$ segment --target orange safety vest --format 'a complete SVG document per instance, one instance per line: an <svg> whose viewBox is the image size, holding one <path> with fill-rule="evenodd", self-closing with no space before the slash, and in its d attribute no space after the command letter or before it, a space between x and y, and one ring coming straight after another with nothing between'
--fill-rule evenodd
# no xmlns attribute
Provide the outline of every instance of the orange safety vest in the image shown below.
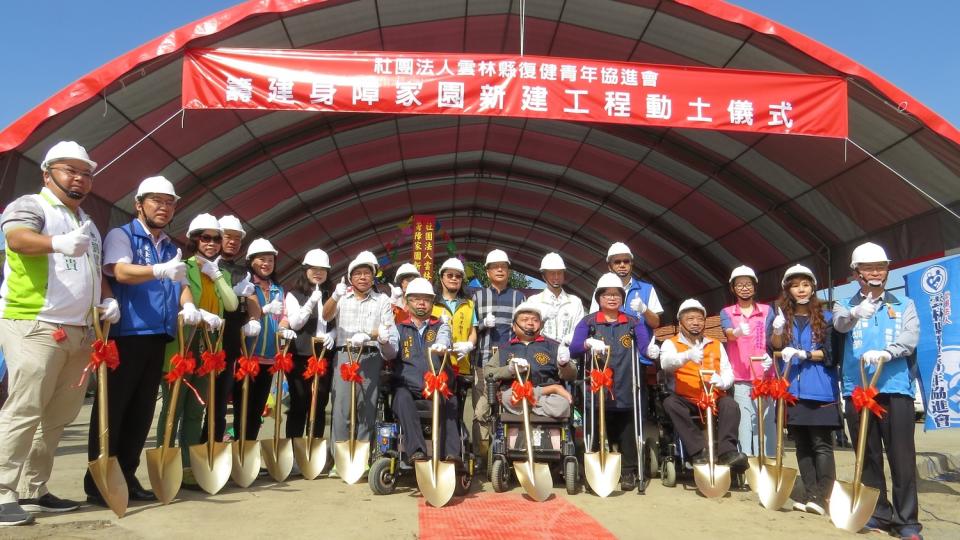
<svg viewBox="0 0 960 540"><path fill-rule="evenodd" d="M714 370L718 373L720 372L721 346L720 341L712 340L704 346L704 357L701 366L691 361L687 362L674 372L675 382L675 393L691 401L698 401L703 392L703 386L701 382L699 373L700 369ZM679 340L679 334L670 338L679 353L686 351L691 347ZM717 389L717 395L723 395L724 391Z"/></svg>

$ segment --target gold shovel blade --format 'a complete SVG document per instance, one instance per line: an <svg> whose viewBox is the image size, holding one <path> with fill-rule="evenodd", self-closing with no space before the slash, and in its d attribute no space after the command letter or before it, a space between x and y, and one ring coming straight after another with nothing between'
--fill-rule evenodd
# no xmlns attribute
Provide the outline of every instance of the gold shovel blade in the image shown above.
<svg viewBox="0 0 960 540"><path fill-rule="evenodd" d="M370 447L370 441L355 441L339 441L335 443L334 454L335 465L338 475L348 484L354 484L362 478L366 470L367 465L369 461ZM351 453L351 445L354 451Z"/></svg>
<svg viewBox="0 0 960 540"><path fill-rule="evenodd" d="M748 457L748 467L744 472L745 479L748 484L751 491L758 493L759 476L764 464L763 457L759 456Z"/></svg>
<svg viewBox="0 0 960 540"><path fill-rule="evenodd" d="M261 466L261 458L259 441L251 440L242 441L236 440L231 443L232 464L231 477L238 486L244 488L249 487L255 480L259 474Z"/></svg>
<svg viewBox="0 0 960 540"><path fill-rule="evenodd" d="M790 498L798 472L796 469L783 467L779 467L779 475L777 466L766 465L758 478L757 494L761 503L766 509L775 511L781 509L787 502Z"/></svg>
<svg viewBox="0 0 960 540"><path fill-rule="evenodd" d="M553 487L553 483L549 468L547 464L524 461L514 462L514 469L519 482L529 496L537 502L544 502L548 497Z"/></svg>
<svg viewBox="0 0 960 540"><path fill-rule="evenodd" d="M179 447L146 449L145 454L149 476L152 488L159 501L165 505L175 498L182 484L183 470L181 458L181 451Z"/></svg>
<svg viewBox="0 0 960 540"><path fill-rule="evenodd" d="M711 464L694 465L694 475L696 486L705 497L710 498L718 498L724 496L729 490L731 482L731 471L729 466L721 465L714 465L711 472Z"/></svg>
<svg viewBox="0 0 960 540"><path fill-rule="evenodd" d="M294 455L302 475L306 479L310 480L314 479L321 474L326 465L328 453L326 439L322 439L314 438L311 440L304 437L300 437L292 439Z"/></svg>
<svg viewBox="0 0 960 540"><path fill-rule="evenodd" d="M436 474L434 474L434 466L431 460L414 462L418 487L427 502L435 507L442 507L451 499L455 491L457 481L455 464L445 462L437 462Z"/></svg>
<svg viewBox="0 0 960 540"><path fill-rule="evenodd" d="M211 464L208 444L191 445L188 449L192 472L199 486L209 494L216 494L223 488L231 476L232 464L231 450L226 443L213 442L213 459Z"/></svg>
<svg viewBox="0 0 960 540"><path fill-rule="evenodd" d="M606 462L601 465L601 457L599 452L589 452L584 454L584 473L587 481L592 491L600 497L606 497L612 493L618 486L621 474L621 465L622 461L621 454L617 452L608 452L606 455Z"/></svg>
<svg viewBox="0 0 960 540"><path fill-rule="evenodd" d="M831 520L836 527L854 533L859 532L866 524L874 513L880 492L877 488L860 485L858 495L854 499L854 484L847 482L835 481L829 503L829 512Z"/></svg>
<svg viewBox="0 0 960 540"><path fill-rule="evenodd" d="M263 461L269 473L274 480L278 482L284 482L293 469L294 458L292 445L290 439L278 439L276 442L276 452L274 447L275 441L271 439L261 441L261 453Z"/></svg>
<svg viewBox="0 0 960 540"><path fill-rule="evenodd" d="M89 470L99 492L110 509L120 518L124 517L128 504L129 491L126 481L116 457L108 457L102 454L98 459L89 463Z"/></svg>

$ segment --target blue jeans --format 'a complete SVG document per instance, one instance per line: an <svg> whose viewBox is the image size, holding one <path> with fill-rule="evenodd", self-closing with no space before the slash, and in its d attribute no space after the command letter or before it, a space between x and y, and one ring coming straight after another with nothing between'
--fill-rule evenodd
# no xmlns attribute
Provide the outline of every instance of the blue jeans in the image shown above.
<svg viewBox="0 0 960 540"><path fill-rule="evenodd" d="M741 411L738 433L738 439L742 452L750 456L756 456L758 452L758 436L757 423L758 417L754 401L750 396L752 388L752 382L746 381L739 381L734 383L733 396ZM764 438L765 454L769 457L775 456L776 448L776 403L768 398L764 398Z"/></svg>

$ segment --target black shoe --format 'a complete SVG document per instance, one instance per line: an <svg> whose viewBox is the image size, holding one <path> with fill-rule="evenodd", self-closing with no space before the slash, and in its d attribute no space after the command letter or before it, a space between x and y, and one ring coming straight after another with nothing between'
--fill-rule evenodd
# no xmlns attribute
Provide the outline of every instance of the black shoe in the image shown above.
<svg viewBox="0 0 960 540"><path fill-rule="evenodd" d="M703 450L691 456L691 464L696 466L697 465L703 465L708 464L708 457L706 451Z"/></svg>
<svg viewBox="0 0 960 540"><path fill-rule="evenodd" d="M636 474L632 472L624 472L621 476L620 486L622 491L627 492L632 491L637 488L637 483Z"/></svg>
<svg viewBox="0 0 960 540"><path fill-rule="evenodd" d="M408 457L408 465L413 465L417 461L423 461L427 459L427 453L418 450Z"/></svg>
<svg viewBox="0 0 960 540"><path fill-rule="evenodd" d="M0 504L0 526L11 526L30 524L34 519L32 515L21 507L18 503L14 502Z"/></svg>
<svg viewBox="0 0 960 540"><path fill-rule="evenodd" d="M50 493L47 493L38 498L20 499L18 503L23 509L29 512L50 512L54 513L61 512L67 512L75 510L80 506L78 502L59 498Z"/></svg>
<svg viewBox="0 0 960 540"><path fill-rule="evenodd" d="M460 455L447 455L444 459L445 462L449 462L459 466L463 464L463 461Z"/></svg>
<svg viewBox="0 0 960 540"><path fill-rule="evenodd" d="M127 483L129 494L129 501L154 501L158 500L156 496L153 492L143 488L138 479L134 478L132 480L128 480Z"/></svg>
<svg viewBox="0 0 960 540"><path fill-rule="evenodd" d="M748 464L747 457L744 453L737 451L729 451L719 456L718 461L718 465L725 465L735 470L745 470Z"/></svg>
<svg viewBox="0 0 960 540"><path fill-rule="evenodd" d="M89 494L86 497L86 502L91 505L107 508L108 506L105 500L98 494L95 495Z"/></svg>

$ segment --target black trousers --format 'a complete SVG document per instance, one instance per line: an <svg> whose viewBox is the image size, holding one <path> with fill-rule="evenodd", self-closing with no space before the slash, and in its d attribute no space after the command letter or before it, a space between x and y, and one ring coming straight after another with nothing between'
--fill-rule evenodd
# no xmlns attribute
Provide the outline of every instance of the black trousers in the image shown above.
<svg viewBox="0 0 960 540"><path fill-rule="evenodd" d="M895 533L905 526L920 527L918 519L918 501L916 468L914 398L906 395L881 393L875 400L888 411L881 420L871 414L866 441L866 448L862 478L863 484L880 489L880 496L873 517L883 525L888 526ZM857 441L860 427L860 414L856 412L851 399L845 400L845 413L852 441ZM884 450L892 477L892 505L888 497L883 462Z"/></svg>
<svg viewBox="0 0 960 540"><path fill-rule="evenodd" d="M109 450L110 456L116 456L128 484L132 487L138 485L135 474L140 462L140 457L153 420L162 373L165 349L168 339L166 335L148 335L144 336L125 336L115 338L121 362L115 371L108 370L107 383L108 395ZM96 397L92 408L88 441L88 459L93 462L99 455L99 436L100 430L98 414L99 397ZM84 478L84 489L87 495L100 495L88 470Z"/></svg>
<svg viewBox="0 0 960 540"><path fill-rule="evenodd" d="M247 412L246 419L246 440L257 440L262 423L262 414L276 377L269 372L270 365L260 364L260 369L258 375L250 380ZM234 429L237 441L241 436L241 414L242 387L243 381L238 381L235 386L234 415ZM278 397L277 407L282 407Z"/></svg>
<svg viewBox="0 0 960 540"><path fill-rule="evenodd" d="M605 409L608 443L617 443L621 457L621 469L623 473L638 474L637 446L634 431L633 412L629 410L617 410ZM599 419L595 425L599 430ZM594 432L599 438L599 431Z"/></svg>
<svg viewBox="0 0 960 540"><path fill-rule="evenodd" d="M797 425L789 425L788 430L796 445L796 455L799 471L804 484L806 502L815 502L826 509L826 501L830 494L836 477L835 464L833 448L833 427Z"/></svg>
<svg viewBox="0 0 960 540"><path fill-rule="evenodd" d="M309 417L309 411L312 398L312 385L313 379L304 379L303 375L307 366L308 356L293 355L294 367L287 376L290 402L286 420L286 438L305 437L305 430ZM331 387L332 367L331 365L324 376L319 378L314 426L314 437L323 438L325 427L325 412L329 399Z"/></svg>
<svg viewBox="0 0 960 540"><path fill-rule="evenodd" d="M231 400L235 385L234 376L237 356L231 356L228 352L225 365L227 367L216 376L214 400L215 400L214 422L215 442L223 441L226 428L226 414L228 405ZM207 433L209 417L205 415L202 429L201 442L207 442ZM239 398L235 403L235 417L239 412Z"/></svg>
<svg viewBox="0 0 960 540"><path fill-rule="evenodd" d="M423 430L417 410L416 401L428 401L432 404L432 400L423 400L420 394L404 386L394 388L394 396L392 402L392 410L402 430L404 440L405 452L407 458L418 450L432 456L432 447L428 448L428 443L423 436ZM440 448L441 452L440 459L452 456L461 457L461 444L458 426L458 407L455 396L448 399L441 399L439 424L441 441Z"/></svg>
<svg viewBox="0 0 960 540"><path fill-rule="evenodd" d="M698 420L693 419L701 412L696 404L680 396L673 394L664 399L663 406L683 444L688 456L693 456L706 448L705 435ZM717 398L717 415L715 419L715 437L717 441L717 455L738 450L738 430L740 418L739 406L732 397L725 395Z"/></svg>

